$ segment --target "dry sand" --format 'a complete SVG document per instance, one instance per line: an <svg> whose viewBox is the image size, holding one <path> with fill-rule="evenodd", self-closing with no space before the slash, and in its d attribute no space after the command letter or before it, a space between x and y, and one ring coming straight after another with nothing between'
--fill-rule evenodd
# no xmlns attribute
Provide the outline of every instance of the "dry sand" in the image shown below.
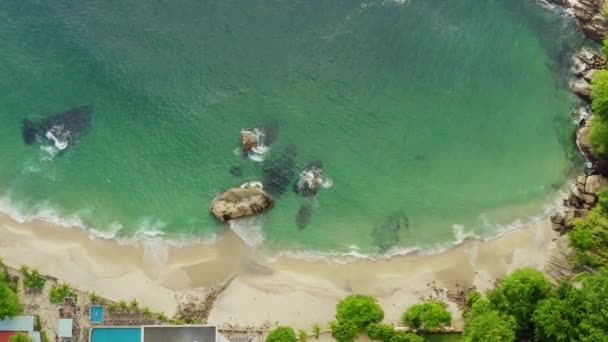
<svg viewBox="0 0 608 342"><path fill-rule="evenodd" d="M136 245L122 245L114 241L91 239L87 232L77 229L59 228L43 222L18 223L7 217L0 217L0 255L8 265L16 267L25 264L65 281L80 289L94 291L103 296L114 300L135 298L142 304L171 315L175 312L178 298L187 294L202 294L206 288L232 277L233 281L216 302L210 316L210 323L221 325L230 324L242 326L278 322L298 328L310 328L314 323L325 324L333 318L336 303L349 293L363 293L376 296L386 311L386 322L397 323L402 312L421 297L427 297L433 294L432 286L450 289L463 288L473 285L480 289L491 287L494 280L518 268L529 266L542 269L553 250L555 237L547 220L533 223L497 239L489 241L468 241L447 251L433 255L407 255L379 261L361 260L345 264L322 261L299 260L283 257L273 261L246 246L236 235L229 231L218 243L212 246L199 245L179 248L168 248L154 240ZM462 321L453 302L451 307L455 314L455 327L461 326Z"/></svg>

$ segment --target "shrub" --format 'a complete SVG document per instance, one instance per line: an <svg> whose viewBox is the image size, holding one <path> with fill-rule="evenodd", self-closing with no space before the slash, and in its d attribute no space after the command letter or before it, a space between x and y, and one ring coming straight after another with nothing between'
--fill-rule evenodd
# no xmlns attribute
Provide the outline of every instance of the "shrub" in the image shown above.
<svg viewBox="0 0 608 342"><path fill-rule="evenodd" d="M359 331L357 327L357 324L351 321L342 319L344 320L330 322L330 328L332 333L332 337L339 342L350 342L354 341L359 334Z"/></svg>
<svg viewBox="0 0 608 342"><path fill-rule="evenodd" d="M51 303L58 304L63 303L66 297L73 297L76 301L77 296L74 291L69 284L65 282L57 286L52 286L50 293L50 299Z"/></svg>
<svg viewBox="0 0 608 342"><path fill-rule="evenodd" d="M129 307L131 311L135 312L138 311L139 307L139 304L137 300L136 299L132 299L129 303Z"/></svg>
<svg viewBox="0 0 608 342"><path fill-rule="evenodd" d="M395 331L387 342L424 342L424 338L418 335L410 333Z"/></svg>
<svg viewBox="0 0 608 342"><path fill-rule="evenodd" d="M366 332L370 339L374 340L383 341L388 341L392 336L394 332L394 328L389 325L377 323L372 323L366 328Z"/></svg>
<svg viewBox="0 0 608 342"><path fill-rule="evenodd" d="M299 330L298 331L298 338L301 342L305 342L308 338L308 332L306 330L302 329L301 329Z"/></svg>
<svg viewBox="0 0 608 342"><path fill-rule="evenodd" d="M568 238L570 246L578 252L584 252L590 249L593 243L592 233L588 230L578 227L568 233Z"/></svg>
<svg viewBox="0 0 608 342"><path fill-rule="evenodd" d="M45 278L42 277L37 269L32 269L30 270L27 266L23 265L20 269L23 276L23 283L25 288L33 290L42 290L46 282Z"/></svg>
<svg viewBox="0 0 608 342"><path fill-rule="evenodd" d="M378 323L382 321L384 317L384 312L374 297L357 294L355 295L351 295L342 300L337 306L337 312L336 317L338 322L347 321L355 325L357 332L363 332L368 325L374 323Z"/></svg>
<svg viewBox="0 0 608 342"><path fill-rule="evenodd" d="M160 312L156 314L156 318L160 321L163 322L167 322L168 320L167 316L162 312Z"/></svg>
<svg viewBox="0 0 608 342"><path fill-rule="evenodd" d="M94 291L89 294L89 298L93 305L94 304L98 304L102 302L102 298L95 292Z"/></svg>
<svg viewBox="0 0 608 342"><path fill-rule="evenodd" d="M275 329L269 332L268 336L266 338L265 342L297 342L296 336L293 328L284 326L280 326Z"/></svg>
<svg viewBox="0 0 608 342"><path fill-rule="evenodd" d="M33 342L33 340L27 335L22 333L18 333L10 337L10 342Z"/></svg>
<svg viewBox="0 0 608 342"><path fill-rule="evenodd" d="M433 329L451 325L451 319L452 321L451 313L447 310L447 306L444 302L438 301L427 301L427 302L411 306L402 316L402 323L411 328L418 329Z"/></svg>
<svg viewBox="0 0 608 342"><path fill-rule="evenodd" d="M313 333L315 337L315 339L319 339L321 331L321 326L318 324L314 324L313 327Z"/></svg>

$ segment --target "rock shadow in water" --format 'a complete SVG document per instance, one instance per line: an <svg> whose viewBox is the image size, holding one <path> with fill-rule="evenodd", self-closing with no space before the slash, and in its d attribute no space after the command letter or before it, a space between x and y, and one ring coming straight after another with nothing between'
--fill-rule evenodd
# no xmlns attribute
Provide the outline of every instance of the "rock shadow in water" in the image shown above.
<svg viewBox="0 0 608 342"><path fill-rule="evenodd" d="M278 159L270 161L268 166L264 168L262 181L264 186L264 189L274 196L279 197L285 192L288 187L293 181L296 175L296 164L295 160L298 154L296 146L288 146Z"/></svg>
<svg viewBox="0 0 608 342"><path fill-rule="evenodd" d="M400 243L400 238L399 234L400 230L408 230L410 225L408 216L404 213L400 212L392 215L383 223L375 227L371 234L372 235L373 243L379 252L383 253Z"/></svg>
<svg viewBox="0 0 608 342"><path fill-rule="evenodd" d="M296 228L297 226L298 230L303 230L310 222L313 210L313 208L311 204L306 203L301 205L295 218L296 224Z"/></svg>

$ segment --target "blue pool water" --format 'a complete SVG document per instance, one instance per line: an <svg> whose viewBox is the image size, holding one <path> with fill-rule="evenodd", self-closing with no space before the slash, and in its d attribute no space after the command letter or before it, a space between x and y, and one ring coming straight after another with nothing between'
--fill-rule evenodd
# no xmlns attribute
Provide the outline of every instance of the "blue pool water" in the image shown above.
<svg viewBox="0 0 608 342"><path fill-rule="evenodd" d="M141 342L141 328L93 328L91 332L91 342Z"/></svg>
<svg viewBox="0 0 608 342"><path fill-rule="evenodd" d="M90 310L90 322L93 323L99 323L103 322L104 318L104 308L101 306L92 306Z"/></svg>

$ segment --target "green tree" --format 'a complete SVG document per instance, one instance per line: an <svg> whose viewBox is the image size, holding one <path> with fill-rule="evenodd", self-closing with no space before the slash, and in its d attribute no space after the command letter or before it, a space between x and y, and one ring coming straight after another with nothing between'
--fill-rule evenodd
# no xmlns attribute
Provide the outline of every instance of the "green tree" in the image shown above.
<svg viewBox="0 0 608 342"><path fill-rule="evenodd" d="M517 328L517 324L515 320L512 316L505 315L501 315L497 310L493 309L490 302L484 299L477 299L473 305L466 321L463 336L463 342L506 342L515 341L515 331Z"/></svg>
<svg viewBox="0 0 608 342"><path fill-rule="evenodd" d="M347 321L354 324L358 332L363 332L368 325L372 323L378 323L382 321L384 317L384 312L374 297L357 294L346 297L339 304L338 302L336 317L338 322Z"/></svg>
<svg viewBox="0 0 608 342"><path fill-rule="evenodd" d="M20 303L19 298L16 292L11 288L6 280L6 275L0 270L0 320L14 317L22 312L22 306Z"/></svg>
<svg viewBox="0 0 608 342"><path fill-rule="evenodd" d="M578 252L584 252L590 249L593 243L593 237L591 231L584 229L580 227L576 227L568 233L569 245L573 248Z"/></svg>
<svg viewBox="0 0 608 342"><path fill-rule="evenodd" d="M410 328L419 329L433 329L451 325L451 321L452 319L451 314L447 309L447 305L441 301L429 301L422 303L413 305L402 315L402 323Z"/></svg>
<svg viewBox="0 0 608 342"><path fill-rule="evenodd" d="M269 332L268 336L266 338L265 342L298 342L293 328L284 326L280 326L275 329Z"/></svg>
<svg viewBox="0 0 608 342"><path fill-rule="evenodd" d="M384 341L389 341L394 333L394 329L391 325L376 323L369 324L366 329L366 332L369 338L373 340Z"/></svg>
<svg viewBox="0 0 608 342"><path fill-rule="evenodd" d="M535 341L571 341L576 340L575 336L577 335L576 331L577 327L573 327L570 320L567 316L569 310L574 309L566 307L566 302L557 298L551 298L540 301L533 315L533 320L535 324Z"/></svg>
<svg viewBox="0 0 608 342"><path fill-rule="evenodd" d="M599 117L594 117L591 121L589 129L589 139L591 146L591 153L599 159L606 160L608 155L608 121Z"/></svg>
<svg viewBox="0 0 608 342"><path fill-rule="evenodd" d="M10 342L33 342L33 341L28 335L21 333L19 333L10 337Z"/></svg>
<svg viewBox="0 0 608 342"><path fill-rule="evenodd" d="M332 333L332 337L339 342L350 342L354 341L359 334L358 325L350 320L344 319L343 320L331 322L330 327Z"/></svg>
<svg viewBox="0 0 608 342"><path fill-rule="evenodd" d="M600 70L596 72L592 80L592 92L593 96L592 105L592 109L594 114L599 116L599 118L603 120L608 119L608 70Z"/></svg>
<svg viewBox="0 0 608 342"><path fill-rule="evenodd" d="M129 307L131 311L136 312L139 308L139 304L137 300L136 299L132 299L129 303Z"/></svg>
<svg viewBox="0 0 608 342"><path fill-rule="evenodd" d="M531 319L537 303L549 296L551 288L541 272L531 268L526 268L518 270L501 280L496 288L487 292L487 297L493 307L503 314L513 316L518 324L518 336L524 338L532 337L534 329Z"/></svg>

